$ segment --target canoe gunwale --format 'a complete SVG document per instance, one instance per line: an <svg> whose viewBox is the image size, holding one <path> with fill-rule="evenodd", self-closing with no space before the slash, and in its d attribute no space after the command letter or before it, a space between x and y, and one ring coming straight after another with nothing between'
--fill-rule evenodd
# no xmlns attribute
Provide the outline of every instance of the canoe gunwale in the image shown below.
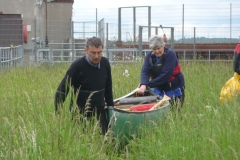
<svg viewBox="0 0 240 160"><path fill-rule="evenodd" d="M120 99L131 97L131 96L136 95L138 88L136 88L136 89L129 93L121 97L114 100L114 104L115 103L119 102ZM146 89L146 94L147 94L151 96L157 96L158 98L159 99L160 99L159 95L155 94L152 90L148 89L147 91Z"/></svg>
<svg viewBox="0 0 240 160"><path fill-rule="evenodd" d="M144 114L154 112L159 112L163 109L167 107L169 107L170 104L169 101L166 101L164 105L164 106L161 107L155 110L140 111L126 111L122 109L116 108L112 106L108 106L108 109L111 110L123 113L130 114Z"/></svg>
<svg viewBox="0 0 240 160"><path fill-rule="evenodd" d="M142 104L142 103L134 104L119 104L120 100L124 99L129 98L146 97L155 97L155 99L152 99L146 103L143 103L143 104L152 104L159 102L161 100L160 96L155 93L149 88L146 91L144 95L139 96L139 95L136 97L138 88L136 88L131 92L121 97L114 100L114 106L107 106L108 109L112 111L110 112L117 112L129 114L143 114L155 112L161 112L161 110L169 106L170 105L169 101L165 102L165 104L158 109L157 110L137 111L123 110L127 108L131 108L127 106L136 106ZM119 107L123 106L122 107L126 106L126 108L122 109Z"/></svg>

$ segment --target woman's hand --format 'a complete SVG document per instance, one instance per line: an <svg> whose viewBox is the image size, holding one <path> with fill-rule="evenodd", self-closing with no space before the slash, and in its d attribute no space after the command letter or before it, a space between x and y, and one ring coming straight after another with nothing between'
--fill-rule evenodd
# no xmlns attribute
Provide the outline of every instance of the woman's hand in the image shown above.
<svg viewBox="0 0 240 160"><path fill-rule="evenodd" d="M138 88L137 92L140 94L144 95L144 94L146 90L146 85L142 85Z"/></svg>

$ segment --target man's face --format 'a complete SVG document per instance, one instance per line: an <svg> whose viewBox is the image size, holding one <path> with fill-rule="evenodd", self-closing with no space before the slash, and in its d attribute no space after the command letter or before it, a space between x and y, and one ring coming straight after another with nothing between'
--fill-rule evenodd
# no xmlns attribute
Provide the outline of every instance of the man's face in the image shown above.
<svg viewBox="0 0 240 160"><path fill-rule="evenodd" d="M164 51L164 47L154 47L152 50L156 57L161 57L163 55Z"/></svg>
<svg viewBox="0 0 240 160"><path fill-rule="evenodd" d="M102 55L102 50L103 50L102 46L100 46L97 48L93 46L89 46L88 48L85 48L85 51L88 56L90 61L91 61L94 66L97 66L101 59Z"/></svg>

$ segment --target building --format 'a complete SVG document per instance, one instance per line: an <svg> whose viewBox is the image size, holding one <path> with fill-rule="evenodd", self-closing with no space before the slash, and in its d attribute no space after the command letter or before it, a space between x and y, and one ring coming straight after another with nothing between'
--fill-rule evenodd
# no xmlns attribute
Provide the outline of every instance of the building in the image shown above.
<svg viewBox="0 0 240 160"><path fill-rule="evenodd" d="M22 0L18 1L14 0L9 0L5 1L1 1L0 12L0 25L2 25L0 35L4 33L6 38L14 35L16 31L20 34L22 31L22 36L16 38L22 38L22 40L18 40L17 42L22 42L26 49L32 44L32 38L39 37L43 42L52 43L60 43L65 41L69 39L71 35L71 29L72 7L75 0ZM9 47L12 43L20 44L13 41L3 41L6 42L0 45L5 45L0 47ZM11 33L3 30L11 28ZM17 25L14 27L6 27L7 24L11 26ZM10 20L11 18L11 23L5 23ZM15 22L12 21L15 19ZM2 26L5 24L5 27Z"/></svg>

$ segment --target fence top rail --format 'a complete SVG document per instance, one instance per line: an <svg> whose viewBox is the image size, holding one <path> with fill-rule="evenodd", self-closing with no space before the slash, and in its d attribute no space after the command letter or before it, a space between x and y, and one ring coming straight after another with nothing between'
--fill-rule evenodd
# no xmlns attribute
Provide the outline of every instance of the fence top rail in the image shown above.
<svg viewBox="0 0 240 160"><path fill-rule="evenodd" d="M160 26L160 25L158 26L138 26L141 27L145 27L156 28L175 28L173 27L167 27L169 26L165 27L167 26L163 27Z"/></svg>
<svg viewBox="0 0 240 160"><path fill-rule="evenodd" d="M150 6L131 6L127 7L119 7L119 9L122 8L135 8L148 7L152 7Z"/></svg>
<svg viewBox="0 0 240 160"><path fill-rule="evenodd" d="M0 47L0 49L11 49L11 47L4 47ZM13 48L18 48L23 46L21 45L16 46L12 47Z"/></svg>
<svg viewBox="0 0 240 160"><path fill-rule="evenodd" d="M226 51L230 51L234 52L234 49L173 49L176 51L220 51L218 52L224 51L222 52Z"/></svg>
<svg viewBox="0 0 240 160"><path fill-rule="evenodd" d="M233 51L234 53L234 49L173 49L176 51ZM141 50L144 51L151 51L151 49L143 49L145 50Z"/></svg>
<svg viewBox="0 0 240 160"><path fill-rule="evenodd" d="M49 45L52 44L73 44L71 42L69 43L48 43ZM85 43L75 43L74 41L74 44L87 44Z"/></svg>
<svg viewBox="0 0 240 160"><path fill-rule="evenodd" d="M108 51L138 51L138 49L134 48L121 48L117 49L108 49ZM105 48L104 50L106 50Z"/></svg>

